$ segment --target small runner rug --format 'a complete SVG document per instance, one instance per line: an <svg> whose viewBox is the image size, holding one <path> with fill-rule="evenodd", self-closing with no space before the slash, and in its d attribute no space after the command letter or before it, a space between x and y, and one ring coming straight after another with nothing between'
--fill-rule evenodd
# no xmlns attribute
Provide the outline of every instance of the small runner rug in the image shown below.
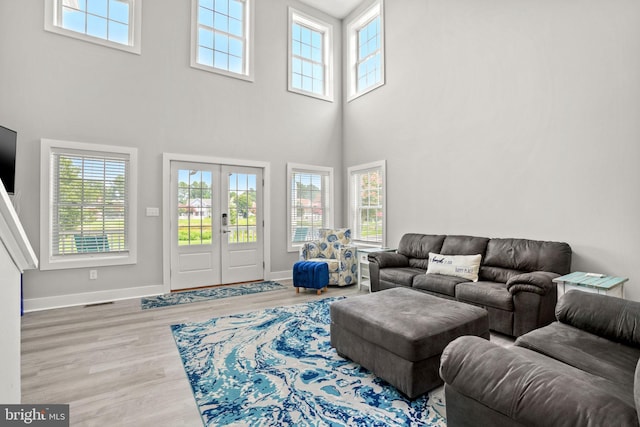
<svg viewBox="0 0 640 427"><path fill-rule="evenodd" d="M442 389L411 401L401 395L397 390L362 367L339 356L330 345L330 317L329 304L337 298L330 298L304 304L218 318L203 322L172 325L171 329L204 424L208 426L245 425L260 426L446 426Z"/></svg>
<svg viewBox="0 0 640 427"><path fill-rule="evenodd" d="M277 290L286 288L286 286L276 282L270 281L263 281L265 282L250 283L239 285L217 287L191 291L179 292L144 298L141 299L141 308L146 309L163 307L175 305L209 300L256 293Z"/></svg>

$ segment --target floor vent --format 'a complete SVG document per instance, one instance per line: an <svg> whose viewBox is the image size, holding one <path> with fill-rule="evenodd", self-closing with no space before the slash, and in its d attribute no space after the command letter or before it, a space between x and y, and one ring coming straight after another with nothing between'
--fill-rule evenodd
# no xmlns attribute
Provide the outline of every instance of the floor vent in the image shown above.
<svg viewBox="0 0 640 427"><path fill-rule="evenodd" d="M106 305L113 304L113 301L109 301L109 302L96 303L92 304L88 304L83 307L87 308L101 306Z"/></svg>

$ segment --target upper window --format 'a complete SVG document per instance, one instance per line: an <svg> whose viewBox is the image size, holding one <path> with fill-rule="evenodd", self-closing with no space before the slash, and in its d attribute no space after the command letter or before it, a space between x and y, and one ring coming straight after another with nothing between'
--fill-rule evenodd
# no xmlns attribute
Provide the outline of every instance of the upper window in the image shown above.
<svg viewBox="0 0 640 427"><path fill-rule="evenodd" d="M352 237L354 241L383 247L386 243L385 226L386 204L385 161L380 161L368 164L355 166L348 169L349 179L349 225L352 231Z"/></svg>
<svg viewBox="0 0 640 427"><path fill-rule="evenodd" d="M383 85L385 81L384 62L384 39L383 0L377 0L374 4L347 24L348 40L349 83L348 94L348 100L353 99Z"/></svg>
<svg viewBox="0 0 640 427"><path fill-rule="evenodd" d="M138 54L141 52L140 40L141 24L141 6L142 0L45 0L45 30L110 47Z"/></svg>
<svg viewBox="0 0 640 427"><path fill-rule="evenodd" d="M295 164L288 163L287 168L287 212L289 213L287 222L288 238L288 251L296 251L304 242L318 239L320 228L329 228L333 226L332 204L333 196L333 168Z"/></svg>
<svg viewBox="0 0 640 427"><path fill-rule="evenodd" d="M41 269L55 269L124 264L136 263L136 179L137 149L49 140L42 140L41 205Z"/></svg>
<svg viewBox="0 0 640 427"><path fill-rule="evenodd" d="M192 43L191 66L197 68L247 80L252 80L251 42L253 17L252 5L253 0L192 0Z"/></svg>
<svg viewBox="0 0 640 427"><path fill-rule="evenodd" d="M329 101L333 101L333 85L332 48L333 42L332 29L330 25L297 11L289 7L289 57L288 90L294 92L312 96Z"/></svg>

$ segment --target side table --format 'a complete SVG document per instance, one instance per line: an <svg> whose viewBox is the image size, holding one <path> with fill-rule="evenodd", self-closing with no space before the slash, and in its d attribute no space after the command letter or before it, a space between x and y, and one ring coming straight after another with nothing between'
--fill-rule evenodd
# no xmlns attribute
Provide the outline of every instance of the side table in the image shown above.
<svg viewBox="0 0 640 427"><path fill-rule="evenodd" d="M371 291L370 286L368 260L368 254L376 252L394 252L397 250L394 248L378 248L374 247L372 248L369 247L365 248L357 248L358 266L358 290L361 290L362 284L368 287L370 293Z"/></svg>
<svg viewBox="0 0 640 427"><path fill-rule="evenodd" d="M602 294L615 297L624 298L624 283L628 281L628 278L617 277L581 272L574 272L552 280L557 283L558 297L571 289L575 289L587 292Z"/></svg>

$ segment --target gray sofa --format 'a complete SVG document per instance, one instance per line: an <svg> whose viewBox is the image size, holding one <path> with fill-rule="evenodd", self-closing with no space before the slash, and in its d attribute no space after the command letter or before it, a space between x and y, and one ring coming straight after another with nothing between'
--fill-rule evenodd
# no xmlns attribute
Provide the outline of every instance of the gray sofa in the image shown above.
<svg viewBox="0 0 640 427"><path fill-rule="evenodd" d="M556 427L639 426L637 407L640 399L640 303L573 290L567 293L559 300L556 310L557 321L543 328L531 332L518 338L513 347L505 348L480 338L468 336L457 338L445 348L441 360L440 374L445 383L447 421L448 427L494 426L552 426Z"/></svg>
<svg viewBox="0 0 640 427"><path fill-rule="evenodd" d="M572 250L567 243L527 240L448 235L432 235L409 233L401 238L396 252L376 252L368 255L372 291L404 286L439 296L477 305L486 308L489 314L490 329L505 334L516 337L554 321L554 310L557 300L557 289L552 279L570 272ZM482 255L478 282L471 282L467 279L439 274L427 274L429 252L445 255Z"/></svg>

